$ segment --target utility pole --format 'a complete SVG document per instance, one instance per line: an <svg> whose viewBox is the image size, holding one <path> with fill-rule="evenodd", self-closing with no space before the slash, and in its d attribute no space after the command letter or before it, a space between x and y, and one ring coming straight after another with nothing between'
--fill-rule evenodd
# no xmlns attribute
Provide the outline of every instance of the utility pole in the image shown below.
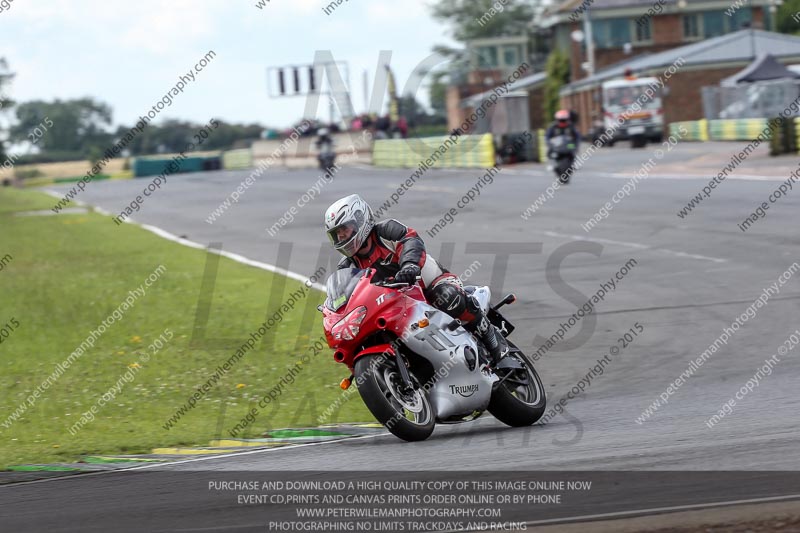
<svg viewBox="0 0 800 533"><path fill-rule="evenodd" d="M588 75L593 76L595 72L595 50L592 30L590 10L591 12L591 8L590 6L585 9L583 20L584 33L586 41L586 48L588 67Z"/></svg>

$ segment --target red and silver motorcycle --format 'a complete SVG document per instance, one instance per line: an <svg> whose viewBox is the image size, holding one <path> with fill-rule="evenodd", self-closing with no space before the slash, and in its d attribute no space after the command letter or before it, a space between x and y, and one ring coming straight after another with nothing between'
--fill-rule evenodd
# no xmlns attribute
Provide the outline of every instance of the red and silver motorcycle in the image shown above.
<svg viewBox="0 0 800 533"><path fill-rule="evenodd" d="M348 388L354 381L365 404L378 421L396 436L407 441L423 440L430 436L436 423L456 423L474 420L487 411L506 424L515 427L532 425L544 414L547 397L541 381L530 360L509 340L510 352L495 365L491 364L488 351L458 320L429 305L418 283L410 285L378 280L374 269L340 269L327 280L327 298L321 309L324 315L324 328L329 346L334 350L334 360L350 368L351 376L342 382L342 388ZM515 296L509 295L490 309L490 288L469 286L464 289L476 298L492 323L507 337L515 328L497 311L501 306L514 302Z"/></svg>

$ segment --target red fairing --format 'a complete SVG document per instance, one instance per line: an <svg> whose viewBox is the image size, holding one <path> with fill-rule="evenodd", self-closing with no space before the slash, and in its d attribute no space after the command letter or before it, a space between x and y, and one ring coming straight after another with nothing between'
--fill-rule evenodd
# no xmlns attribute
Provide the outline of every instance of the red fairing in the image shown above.
<svg viewBox="0 0 800 533"><path fill-rule="evenodd" d="M375 333L382 330L394 333L395 337L401 337L408 326L408 309L420 301L425 301L422 289L417 285L407 288L395 289L374 285L370 283L375 271L370 269L359 281L346 305L335 312L331 311L326 307L322 309L324 314L323 325L328 345L335 350L334 360L342 363L352 370L356 359L362 355L384 352L389 345L382 343L376 346L364 346L365 340Z"/></svg>
<svg viewBox="0 0 800 533"><path fill-rule="evenodd" d="M391 344L381 344L369 347L361 351L354 357L354 361L360 357L365 355L386 353L391 355L395 355L395 351Z"/></svg>

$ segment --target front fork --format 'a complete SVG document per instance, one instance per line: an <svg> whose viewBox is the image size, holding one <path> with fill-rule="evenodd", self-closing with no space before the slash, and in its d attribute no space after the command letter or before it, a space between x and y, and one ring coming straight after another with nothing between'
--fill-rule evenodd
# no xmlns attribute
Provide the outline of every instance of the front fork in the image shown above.
<svg viewBox="0 0 800 533"><path fill-rule="evenodd" d="M404 385L407 390L414 390L414 385L408 370L408 365L404 355L403 355L401 350L397 349L395 354L398 370Z"/></svg>

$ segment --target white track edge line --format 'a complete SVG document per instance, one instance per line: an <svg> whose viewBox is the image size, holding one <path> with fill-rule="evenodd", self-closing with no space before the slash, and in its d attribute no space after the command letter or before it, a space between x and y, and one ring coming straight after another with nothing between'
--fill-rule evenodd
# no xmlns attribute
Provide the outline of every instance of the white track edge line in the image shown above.
<svg viewBox="0 0 800 533"><path fill-rule="evenodd" d="M525 522L519 522L529 526L542 526L569 523L578 523L594 519L612 519L618 517L642 517L686 510L708 509L720 507L728 507L740 505L775 502L800 499L800 494L789 495L768 497L744 500L734 500L719 502L713 502L666 507L614 512L589 515L583 515ZM449 530L441 533L455 533L462 530ZM470 530L476 532L487 531L482 529Z"/></svg>
<svg viewBox="0 0 800 533"><path fill-rule="evenodd" d="M83 479L90 477L115 473L123 473L167 467L196 462L214 460L271 452L337 443L349 441L375 438L388 435L388 433L379 433L379 434L354 437L347 437L335 440L267 448L260 448L253 450L247 450L222 454L212 455L168 462L154 463L115 470L107 470L74 474L51 478L0 484L0 489L40 483L68 480ZM185 472L195 472L193 469Z"/></svg>
<svg viewBox="0 0 800 533"><path fill-rule="evenodd" d="M271 264L253 260L239 254L222 250L213 249L199 243L186 239L180 237L167 231L152 225L137 222L133 219L129 218L124 222L139 226L163 238L191 248L200 249L228 258L236 262L271 272L283 275L294 280L304 282L308 281L309 277ZM325 293L325 286L319 283L314 283L310 285L310 287ZM94 210L101 214L109 216L109 212L101 208L92 206ZM54 191L44 190L44 192L57 198L63 198ZM84 202L77 200L72 201L79 205L86 205Z"/></svg>

